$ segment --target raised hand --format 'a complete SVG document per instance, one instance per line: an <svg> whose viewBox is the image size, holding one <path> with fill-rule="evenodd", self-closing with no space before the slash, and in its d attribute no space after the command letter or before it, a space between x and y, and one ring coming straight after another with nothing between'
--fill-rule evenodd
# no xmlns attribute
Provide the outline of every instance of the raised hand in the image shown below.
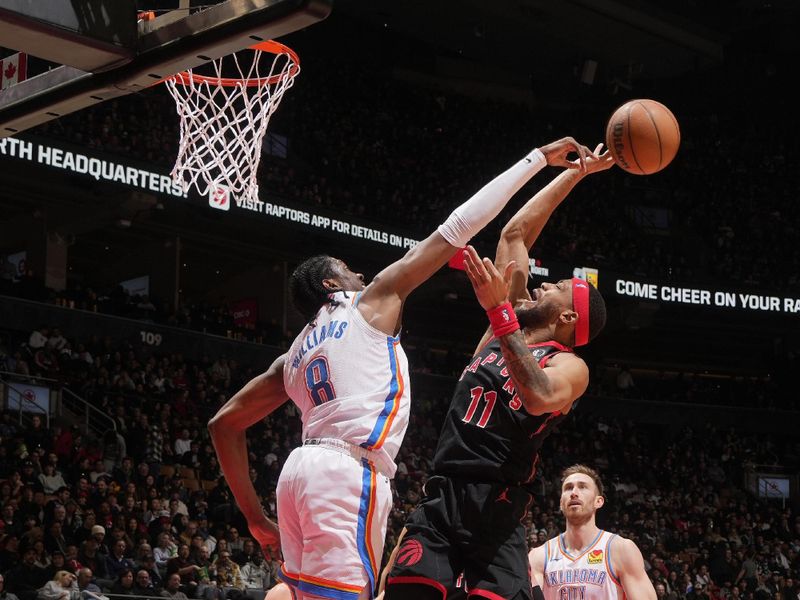
<svg viewBox="0 0 800 600"><path fill-rule="evenodd" d="M598 160L598 156L587 147L578 143L573 137L566 137L549 144L539 147L539 149L545 157L549 166L558 166L570 169L579 169L586 172L586 164L587 156ZM571 160L567 157L573 153L577 153L579 157L575 160Z"/></svg>
<svg viewBox="0 0 800 600"><path fill-rule="evenodd" d="M590 174L607 170L611 168L615 163L615 161L609 150L602 151L604 144L600 143L596 147L594 151L594 156L587 156L585 166L586 164L586 174Z"/></svg>
<svg viewBox="0 0 800 600"><path fill-rule="evenodd" d="M506 266L504 274L500 273L489 258L480 258L473 246L467 246L464 252L464 258L465 270L471 282L477 298L482 307L486 310L494 308L507 301L511 282L511 278L516 262L512 261Z"/></svg>

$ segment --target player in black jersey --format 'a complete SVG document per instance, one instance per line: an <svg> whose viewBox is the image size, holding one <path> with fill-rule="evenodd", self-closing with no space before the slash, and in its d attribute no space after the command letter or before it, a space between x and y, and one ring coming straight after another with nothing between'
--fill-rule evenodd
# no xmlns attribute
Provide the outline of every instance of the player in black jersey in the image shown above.
<svg viewBox="0 0 800 600"><path fill-rule="evenodd" d="M464 573L469 596L524 600L542 593L531 585L523 521L533 497L525 487L533 478L539 450L546 436L566 415L588 386L588 368L571 350L595 337L605 324L605 305L598 291L584 280L574 279L545 284L529 293L527 289L528 251L554 210L583 176L611 168L614 159L598 145L595 158L587 159L586 171L577 176L565 170L531 200L504 227L494 264L488 259L481 260L473 247L464 252L466 270L480 303L487 312L492 325L457 383L434 458L433 475L426 484L425 497L408 519L386 585L385 599L447 600L459 574Z"/></svg>

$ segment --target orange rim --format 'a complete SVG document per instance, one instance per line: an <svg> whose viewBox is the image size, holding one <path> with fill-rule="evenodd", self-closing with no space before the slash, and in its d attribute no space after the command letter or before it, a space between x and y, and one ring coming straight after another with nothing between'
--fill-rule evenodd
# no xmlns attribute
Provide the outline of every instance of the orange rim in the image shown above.
<svg viewBox="0 0 800 600"><path fill-rule="evenodd" d="M205 83L226 87L246 86L251 87L276 84L284 78L292 78L299 72L300 64L298 55L290 48L276 41L269 40L250 46L250 49L275 54L287 54L292 62L288 72L262 78L245 79L239 78L220 78L195 74L188 71L182 71L168 78L178 84L187 85L192 82L200 84Z"/></svg>

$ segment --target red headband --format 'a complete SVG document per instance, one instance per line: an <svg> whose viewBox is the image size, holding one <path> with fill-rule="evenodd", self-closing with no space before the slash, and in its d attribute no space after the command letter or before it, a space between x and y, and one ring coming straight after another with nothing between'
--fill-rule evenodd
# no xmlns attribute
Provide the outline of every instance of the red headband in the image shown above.
<svg viewBox="0 0 800 600"><path fill-rule="evenodd" d="M575 337L574 346L581 346L587 344L589 340L589 288L590 284L586 281L578 278L572 278L573 309L578 315L578 319L576 323L574 335Z"/></svg>

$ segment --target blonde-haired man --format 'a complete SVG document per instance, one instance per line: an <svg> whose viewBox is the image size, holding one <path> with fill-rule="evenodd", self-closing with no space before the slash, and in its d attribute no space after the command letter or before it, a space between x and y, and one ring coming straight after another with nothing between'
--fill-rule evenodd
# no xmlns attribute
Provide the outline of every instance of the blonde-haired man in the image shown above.
<svg viewBox="0 0 800 600"><path fill-rule="evenodd" d="M635 600L656 600L656 594L652 583L646 573L641 552L633 541L600 529L596 526L596 511L604 505L603 485L598 472L584 465L573 465L562 472L560 508L566 519L566 531L529 552L533 584L541 586L545 600L621 600L626 597Z"/></svg>

